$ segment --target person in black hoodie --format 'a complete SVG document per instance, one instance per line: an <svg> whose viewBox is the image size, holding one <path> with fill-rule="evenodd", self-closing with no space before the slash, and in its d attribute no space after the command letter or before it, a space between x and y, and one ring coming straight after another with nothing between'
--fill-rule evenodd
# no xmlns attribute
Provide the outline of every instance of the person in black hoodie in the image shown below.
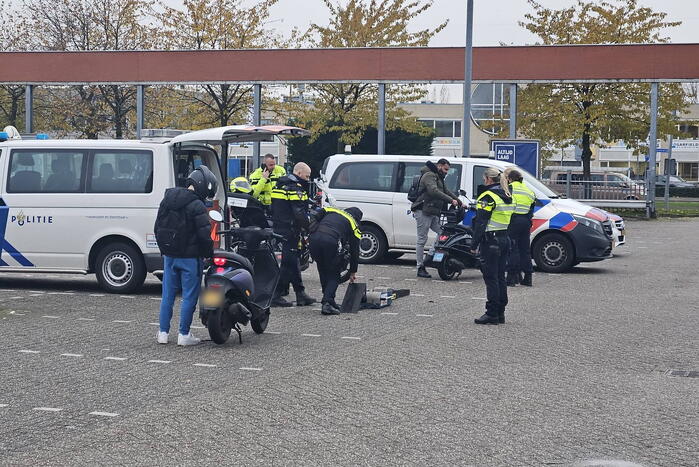
<svg viewBox="0 0 699 467"><path fill-rule="evenodd" d="M497 169L492 167L485 170L483 176L485 187L477 199L476 208L476 216L473 221L472 253L476 254L480 250L481 269L487 291L486 312L481 317L474 320L476 324L491 324L496 325L505 323L505 308L508 303L507 286L505 276L505 272L510 244L508 233L508 228L515 206L512 200L506 177Z"/></svg>
<svg viewBox="0 0 699 467"><path fill-rule="evenodd" d="M178 291L182 292L178 341L178 345L196 345L201 341L191 334L190 327L199 296L201 284L202 259L213 257L213 242L210 235L210 224L204 200L215 196L217 189L217 178L207 167L202 165L193 171L185 181L186 188L179 187L167 189L164 197L160 204L154 229L159 248L164 258L164 267L159 321L160 325L157 337L158 344L167 344L175 297Z"/></svg>

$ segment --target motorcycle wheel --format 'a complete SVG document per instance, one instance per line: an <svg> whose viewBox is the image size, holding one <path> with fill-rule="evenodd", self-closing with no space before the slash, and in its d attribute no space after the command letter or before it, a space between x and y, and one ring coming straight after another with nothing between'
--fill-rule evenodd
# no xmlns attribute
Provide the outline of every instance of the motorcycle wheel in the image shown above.
<svg viewBox="0 0 699 467"><path fill-rule="evenodd" d="M226 305L209 312L207 318L207 326L209 334L213 342L220 345L225 343L228 339L230 335L232 327L232 324L228 313L222 310L227 310L228 306Z"/></svg>
<svg viewBox="0 0 699 467"><path fill-rule="evenodd" d="M260 334L264 333L269 321L270 311L268 309L263 312L261 317L257 319L253 318L250 322L251 327L255 333Z"/></svg>
<svg viewBox="0 0 699 467"><path fill-rule="evenodd" d="M446 254L438 265L437 270L439 275L441 279L446 281L454 279L460 272L458 269L448 266L449 258Z"/></svg>

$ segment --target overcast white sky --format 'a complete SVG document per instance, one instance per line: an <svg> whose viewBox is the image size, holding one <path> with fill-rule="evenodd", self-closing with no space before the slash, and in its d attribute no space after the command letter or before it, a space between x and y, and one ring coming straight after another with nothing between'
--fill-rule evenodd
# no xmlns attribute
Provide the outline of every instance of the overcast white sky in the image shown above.
<svg viewBox="0 0 699 467"><path fill-rule="evenodd" d="M474 46L498 45L502 42L515 45L522 45L534 43L536 38L517 24L531 8L525 0L474 0ZM434 6L413 22L415 29L431 27L449 18L449 24L432 42L431 46L465 46L466 0L434 0ZM666 32L674 43L699 42L699 0L641 0L639 4L668 13L668 20L681 20L683 24ZM321 0L280 0L273 10L270 20L284 20L269 24L283 33L288 33L294 26L304 29L312 22L323 24L328 21L328 11ZM563 8L574 4L574 0L538 0L545 6L555 8ZM347 0L335 0L344 4Z"/></svg>

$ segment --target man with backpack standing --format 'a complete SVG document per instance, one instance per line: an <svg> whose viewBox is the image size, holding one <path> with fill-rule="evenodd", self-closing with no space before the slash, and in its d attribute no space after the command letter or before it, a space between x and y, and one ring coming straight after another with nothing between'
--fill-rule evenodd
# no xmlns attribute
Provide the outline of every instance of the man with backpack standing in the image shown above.
<svg viewBox="0 0 699 467"><path fill-rule="evenodd" d="M213 257L213 242L210 235L210 224L204 200L215 197L217 189L217 178L207 167L202 165L193 171L185 181L186 188L178 187L167 189L160 205L154 229L159 248L164 258L164 267L162 285L162 296L159 319L160 325L156 342L167 345L175 297L178 291L182 291L178 345L185 346L198 344L201 340L191 334L190 328L201 288L202 259Z"/></svg>
<svg viewBox="0 0 699 467"><path fill-rule="evenodd" d="M457 195L449 191L445 186L444 180L450 168L450 163L445 159L440 159L436 165L429 160L421 170L420 175L415 177L408 193L408 199L412 201L411 210L416 221L417 233L416 255L417 269L417 277L426 278L431 278L430 274L426 271L424 263L424 250L430 229L437 234L441 232L440 215L447 202L457 207L462 204ZM430 250L430 256L434 253Z"/></svg>

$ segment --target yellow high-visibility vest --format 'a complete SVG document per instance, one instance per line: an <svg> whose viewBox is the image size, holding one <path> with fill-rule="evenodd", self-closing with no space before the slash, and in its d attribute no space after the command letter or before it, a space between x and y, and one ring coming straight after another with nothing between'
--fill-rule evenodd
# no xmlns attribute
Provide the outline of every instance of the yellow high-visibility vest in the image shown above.
<svg viewBox="0 0 699 467"><path fill-rule="evenodd" d="M515 204L515 214L528 214L532 205L536 199L535 193L528 187L524 183L516 181L511 183L513 203Z"/></svg>
<svg viewBox="0 0 699 467"><path fill-rule="evenodd" d="M323 209L328 213L336 213L342 216L348 220L350 224L354 234L358 239L361 239L361 232L354 218L349 214L343 210L338 209L330 207L327 207Z"/></svg>
<svg viewBox="0 0 699 467"><path fill-rule="evenodd" d="M482 209L488 211L492 211L491 216L486 227L486 231L498 231L507 229L515 209L514 203L506 204L502 198L490 190L487 190L478 197L477 209ZM493 200L491 203L483 199L488 194Z"/></svg>

